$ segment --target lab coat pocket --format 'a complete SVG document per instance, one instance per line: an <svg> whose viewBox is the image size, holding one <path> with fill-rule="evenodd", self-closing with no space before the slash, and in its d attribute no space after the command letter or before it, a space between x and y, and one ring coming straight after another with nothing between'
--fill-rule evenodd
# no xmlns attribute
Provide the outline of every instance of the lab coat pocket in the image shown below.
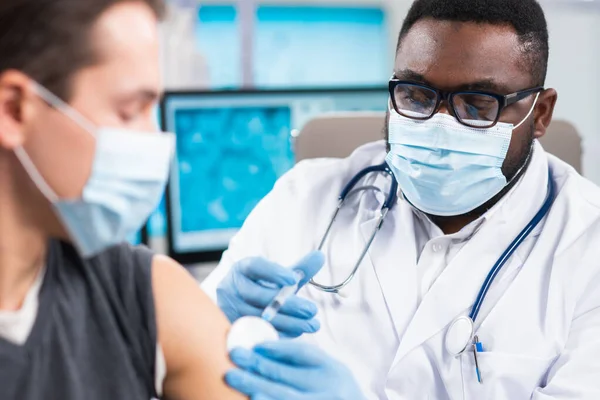
<svg viewBox="0 0 600 400"><path fill-rule="evenodd" d="M478 382L473 352L469 351L461 356L463 387L463 399L468 400L474 399L478 400L487 399L499 400L530 399L532 394L540 385L544 379L555 357L539 357L524 355L494 352L481 352L477 353L482 382Z"/></svg>

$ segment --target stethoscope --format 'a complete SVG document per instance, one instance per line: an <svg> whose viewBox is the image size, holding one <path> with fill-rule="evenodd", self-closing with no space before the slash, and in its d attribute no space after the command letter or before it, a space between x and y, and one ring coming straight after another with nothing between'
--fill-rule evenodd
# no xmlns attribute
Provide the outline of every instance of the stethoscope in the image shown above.
<svg viewBox="0 0 600 400"><path fill-rule="evenodd" d="M549 173L547 194L543 204L537 213L521 232L517 236L496 262L488 274L479 292L469 315L456 318L450 325L445 335L445 345L447 352L456 357L460 356L472 346L474 355L478 381L482 382L476 353L483 351L483 347L475 334L474 325L484 300L495 278L506 263L542 220L546 217L550 210L554 199L554 184ZM350 283L355 276L359 267L369 250L386 217L397 201L398 191L398 184L387 164L383 164L369 167L362 170L351 179L343 189L338 200L338 205L322 238L318 249L322 250L340 211L350 193L352 193L358 183L367 175L374 172L383 173L390 177L392 181L389 194L381 208L377 223L359 258L348 277L341 283L333 286L323 285L311 280L309 284L325 292L337 294Z"/></svg>
<svg viewBox="0 0 600 400"><path fill-rule="evenodd" d="M532 219L517 236L496 262L489 272L479 292L468 316L461 316L457 318L451 323L446 332L445 341L445 347L448 353L456 357L460 356L471 348L473 352L474 359L477 378L481 384L483 381L478 360L478 353L485 351L482 344L479 339L475 334L475 322L479 313L486 296L493 282L502 268L520 246L537 226L548 214L552 206L554 199L554 184L549 172L547 194L544 202L539 210Z"/></svg>
<svg viewBox="0 0 600 400"><path fill-rule="evenodd" d="M350 194L353 193L358 183L367 175L374 172L386 174L391 180L391 187L386 199L381 208L377 223L371 235L353 268L350 274L344 281L339 284L331 286L319 284L312 278L309 283L316 288L325 292L339 294L341 290L347 286L354 278L363 260L367 254L377 234L380 230L387 215L397 202L398 194L398 184L386 162L382 164L368 167L360 171L346 184L338 198L338 205L334 212L330 222L319 244L318 250L322 250L327 240L339 213Z"/></svg>

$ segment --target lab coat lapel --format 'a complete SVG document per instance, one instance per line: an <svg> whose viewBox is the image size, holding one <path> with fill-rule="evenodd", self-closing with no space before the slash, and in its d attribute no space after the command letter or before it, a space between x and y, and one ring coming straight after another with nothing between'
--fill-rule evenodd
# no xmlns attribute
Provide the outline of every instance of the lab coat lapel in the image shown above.
<svg viewBox="0 0 600 400"><path fill-rule="evenodd" d="M511 195L506 200L489 220L485 221L480 229L459 252L442 273L423 299L400 344L395 363L399 361L411 351L441 331L457 317L465 314L465 310L470 310L490 270L505 250L537 212L545 199L548 171L547 159L539 144L529 169L523 180ZM513 256L504 268L514 268L516 264ZM498 286L499 279L492 284L491 290ZM483 321L478 319L476 326ZM528 197L530 202L524 201Z"/></svg>
<svg viewBox="0 0 600 400"><path fill-rule="evenodd" d="M471 307L488 273L503 251L518 232L513 232L507 224L495 226L484 224L480 231L473 237L455 257L424 297L400 344L396 357L396 361L400 360L412 350L439 332L457 317L462 314Z"/></svg>
<svg viewBox="0 0 600 400"><path fill-rule="evenodd" d="M390 212L372 244L367 256L371 262L384 297L388 312L395 328L398 339L402 338L408 324L416 311L417 301L416 247L415 243L413 221L413 211L399 201ZM363 238L366 245L377 223L378 212L375 217L361 224Z"/></svg>

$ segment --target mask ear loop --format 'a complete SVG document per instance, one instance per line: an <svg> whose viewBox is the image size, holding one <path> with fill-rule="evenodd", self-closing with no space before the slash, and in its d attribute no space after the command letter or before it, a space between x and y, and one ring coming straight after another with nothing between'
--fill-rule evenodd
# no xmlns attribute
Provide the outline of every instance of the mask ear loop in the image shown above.
<svg viewBox="0 0 600 400"><path fill-rule="evenodd" d="M506 186L510 185L515 180L520 178L524 169L528 166L535 150L535 141L533 141L530 147L530 150L526 159L524 163L515 174L511 180L507 182ZM532 113L539 97L539 93L538 93L530 110L526 117L517 125L513 129L513 130L517 128L523 124L529 117Z"/></svg>
<svg viewBox="0 0 600 400"><path fill-rule="evenodd" d="M537 93L533 104L529 112L528 113L520 123L513 127L513 130L519 128L532 114L534 110L537 103L537 101L539 97L539 93Z"/></svg>
<svg viewBox="0 0 600 400"><path fill-rule="evenodd" d="M91 135L96 131L96 127L92 123L54 94L36 82L32 82L33 90L50 106L55 108L63 113ZM28 174L30 178L42 193L51 203L55 203L60 200L55 191L50 187L33 162L22 145L14 149L15 154Z"/></svg>
<svg viewBox="0 0 600 400"><path fill-rule="evenodd" d="M60 111L93 136L96 131L97 127L81 114L70 106L57 96L36 82L32 82L34 91L47 103L52 107Z"/></svg>
<svg viewBox="0 0 600 400"><path fill-rule="evenodd" d="M46 181L35 166L31 159L28 155L23 147L21 146L14 149L14 153L21 163L21 164L28 174L30 178L42 193L51 203L55 203L59 201L59 197L54 191L47 183Z"/></svg>

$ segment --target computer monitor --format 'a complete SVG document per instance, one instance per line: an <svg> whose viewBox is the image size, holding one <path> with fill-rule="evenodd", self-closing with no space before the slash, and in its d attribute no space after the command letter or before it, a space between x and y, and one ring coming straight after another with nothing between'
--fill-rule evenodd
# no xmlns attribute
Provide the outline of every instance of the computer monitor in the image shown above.
<svg viewBox="0 0 600 400"><path fill-rule="evenodd" d="M272 189L275 181L294 166L293 136L311 119L323 113L341 111L382 111L387 109L388 89L383 87L354 89L280 90L200 92L166 92L161 105L161 119L164 130L176 133L177 151L166 196L169 255L183 264L190 264L218 260L253 208Z"/></svg>

